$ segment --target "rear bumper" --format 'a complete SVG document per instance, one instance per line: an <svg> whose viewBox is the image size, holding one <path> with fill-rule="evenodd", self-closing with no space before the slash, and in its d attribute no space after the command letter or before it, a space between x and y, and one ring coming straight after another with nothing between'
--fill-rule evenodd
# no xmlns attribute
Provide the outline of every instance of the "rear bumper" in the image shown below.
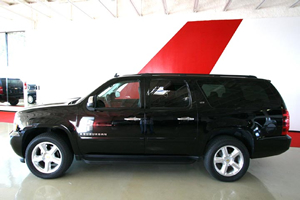
<svg viewBox="0 0 300 200"><path fill-rule="evenodd" d="M291 137L287 135L283 136L280 136L265 138L260 139L256 141L255 140L254 150L252 154L251 158L258 158L271 156L278 155L282 153L283 153L289 149L291 142Z"/></svg>
<svg viewBox="0 0 300 200"><path fill-rule="evenodd" d="M9 94L8 98L9 96L9 99L23 99L24 98L23 94ZM4 95L0 95L0 101L5 101L3 102L7 101L7 95L6 94Z"/></svg>

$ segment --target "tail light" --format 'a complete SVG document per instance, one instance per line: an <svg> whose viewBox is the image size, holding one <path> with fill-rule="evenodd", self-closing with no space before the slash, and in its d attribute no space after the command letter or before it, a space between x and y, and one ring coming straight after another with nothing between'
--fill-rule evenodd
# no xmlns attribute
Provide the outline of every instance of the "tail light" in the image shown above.
<svg viewBox="0 0 300 200"><path fill-rule="evenodd" d="M282 135L287 135L289 130L290 124L290 118L288 110L284 110L286 109L282 110L283 117L282 130Z"/></svg>
<svg viewBox="0 0 300 200"><path fill-rule="evenodd" d="M3 94L3 88L4 87L0 86L0 94Z"/></svg>

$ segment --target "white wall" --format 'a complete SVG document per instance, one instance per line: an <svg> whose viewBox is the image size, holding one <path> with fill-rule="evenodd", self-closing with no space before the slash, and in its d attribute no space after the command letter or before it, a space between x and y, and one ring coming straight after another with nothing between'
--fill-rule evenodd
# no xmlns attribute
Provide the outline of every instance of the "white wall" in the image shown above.
<svg viewBox="0 0 300 200"><path fill-rule="evenodd" d="M26 66L29 68L24 74L29 81L38 83L41 87L39 98L39 103L45 103L62 99L69 97L81 96L90 92L105 81L113 77L116 72L121 75L138 73L142 68L177 31L184 25L185 21L177 23L172 23L168 20L144 20L138 19L134 21L113 20L108 22L98 22L86 24L78 23L49 24L41 29L27 32L27 62Z"/></svg>
<svg viewBox="0 0 300 200"><path fill-rule="evenodd" d="M45 26L40 25L38 29L27 31L27 56L22 73L23 78L31 82L35 82L42 86L39 96L40 102L44 103L61 100L68 97L83 96L102 83L112 77L116 73L123 74L138 73L147 63L172 37L188 21L198 19L194 17L169 16L157 18L153 17L149 18L145 17L128 20L124 19L115 19L104 21L96 21L87 23L61 22L49 21ZM261 78L270 79L278 89L285 100L291 116L291 130L300 130L300 124L296 123L300 120L300 107L297 103L300 99L300 91L297 85L298 68L300 64L300 42L299 38L300 32L300 16L290 18L250 19L244 19L240 26L211 73L238 74L255 75Z"/></svg>

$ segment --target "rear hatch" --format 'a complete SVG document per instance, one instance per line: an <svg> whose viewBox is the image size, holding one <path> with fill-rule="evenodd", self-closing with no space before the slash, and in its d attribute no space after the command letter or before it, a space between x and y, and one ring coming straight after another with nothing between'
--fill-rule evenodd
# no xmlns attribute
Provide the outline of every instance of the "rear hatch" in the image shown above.
<svg viewBox="0 0 300 200"><path fill-rule="evenodd" d="M9 78L8 81L8 92L9 96L20 97L20 98L23 97L23 84L21 80L19 79L13 79Z"/></svg>
<svg viewBox="0 0 300 200"><path fill-rule="evenodd" d="M23 83L20 79L16 78L11 78L5 79L7 78L1 78L0 81L0 94L6 96L7 92L10 98L11 97L19 97L19 98L23 97ZM8 83L7 81L8 79Z"/></svg>

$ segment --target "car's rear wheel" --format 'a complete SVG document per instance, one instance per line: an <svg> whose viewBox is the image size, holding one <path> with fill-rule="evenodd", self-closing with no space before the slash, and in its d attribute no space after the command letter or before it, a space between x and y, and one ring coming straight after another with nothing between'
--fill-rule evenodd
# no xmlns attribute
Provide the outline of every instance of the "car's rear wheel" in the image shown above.
<svg viewBox="0 0 300 200"><path fill-rule="evenodd" d="M31 141L27 147L25 155L26 163L31 172L38 177L47 179L56 178L61 176L67 171L71 164L73 160L73 154L66 142L60 137L52 133L45 133L38 136Z"/></svg>
<svg viewBox="0 0 300 200"><path fill-rule="evenodd" d="M212 141L209 145L206 153L204 159L204 164L207 171L215 178L221 181L230 182L235 181L243 177L247 170L249 166L250 159L248 150L243 143L235 138L227 136L222 136L224 137L219 137Z"/></svg>
<svg viewBox="0 0 300 200"><path fill-rule="evenodd" d="M10 99L9 102L12 106L16 106L19 102L19 99Z"/></svg>

